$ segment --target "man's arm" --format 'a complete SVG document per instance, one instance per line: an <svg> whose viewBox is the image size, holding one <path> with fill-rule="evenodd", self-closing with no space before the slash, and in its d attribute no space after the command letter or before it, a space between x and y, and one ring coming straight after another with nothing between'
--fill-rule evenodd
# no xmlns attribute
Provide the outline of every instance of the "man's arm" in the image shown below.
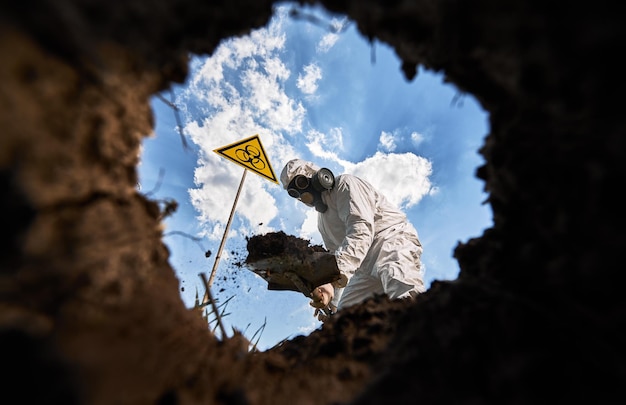
<svg viewBox="0 0 626 405"><path fill-rule="evenodd" d="M360 266L367 254L373 241L375 228L374 220L375 210L375 195L368 185L354 176L342 176L341 181L335 186L335 195L339 217L344 223L346 235L341 245L335 252L338 268L349 279Z"/></svg>

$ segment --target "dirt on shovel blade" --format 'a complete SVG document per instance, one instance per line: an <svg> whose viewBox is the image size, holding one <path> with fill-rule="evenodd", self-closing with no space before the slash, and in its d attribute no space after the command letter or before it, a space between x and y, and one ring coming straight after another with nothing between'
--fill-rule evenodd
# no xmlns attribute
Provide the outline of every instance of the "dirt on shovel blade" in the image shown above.
<svg viewBox="0 0 626 405"><path fill-rule="evenodd" d="M267 281L269 290L286 290L299 291L306 295L302 288L293 283L293 274L286 273L295 273L303 284L305 290L311 290L317 286L334 281L340 278L334 255L330 253L321 245L311 245L309 241L279 231L262 235L258 235L248 238L247 245L248 255L245 262L246 267Z"/></svg>

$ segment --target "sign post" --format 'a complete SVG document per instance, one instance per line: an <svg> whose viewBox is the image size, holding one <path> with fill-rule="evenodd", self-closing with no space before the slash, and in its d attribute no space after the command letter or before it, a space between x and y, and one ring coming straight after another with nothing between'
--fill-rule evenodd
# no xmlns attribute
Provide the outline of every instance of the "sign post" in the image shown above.
<svg viewBox="0 0 626 405"><path fill-rule="evenodd" d="M235 199L216 257L206 288L210 288L213 282L218 264L221 257L221 253L225 243L236 207L245 179L247 171L250 170L277 184L279 183L275 175L266 153L257 134L253 136L219 148L214 151L231 161L245 168L243 173ZM203 297L203 304L208 301L208 290Z"/></svg>
<svg viewBox="0 0 626 405"><path fill-rule="evenodd" d="M208 279L208 284L209 288L212 285L215 275L217 267L221 257L221 253L226 240L235 210L240 194L242 188L246 177L247 170L244 170L236 196L231 211L224 233L220 244L218 250L209 280Z"/></svg>

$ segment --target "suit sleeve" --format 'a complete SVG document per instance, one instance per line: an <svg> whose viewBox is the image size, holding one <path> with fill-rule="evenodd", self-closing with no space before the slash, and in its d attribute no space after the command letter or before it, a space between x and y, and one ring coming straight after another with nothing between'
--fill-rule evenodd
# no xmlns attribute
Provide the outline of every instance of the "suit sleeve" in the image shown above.
<svg viewBox="0 0 626 405"><path fill-rule="evenodd" d="M372 244L374 236L375 194L363 183L353 177L347 177L336 186L336 197L338 214L345 227L345 237L341 245L335 252L338 268L349 280L363 262Z"/></svg>

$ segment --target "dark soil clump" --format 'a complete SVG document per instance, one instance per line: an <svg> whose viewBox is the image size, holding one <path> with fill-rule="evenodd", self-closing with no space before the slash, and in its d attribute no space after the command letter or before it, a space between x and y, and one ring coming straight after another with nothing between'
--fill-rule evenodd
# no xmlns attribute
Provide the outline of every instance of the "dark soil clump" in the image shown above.
<svg viewBox="0 0 626 405"><path fill-rule="evenodd" d="M245 263L253 262L270 257L288 255L293 255L297 257L304 257L314 252L328 252L322 245L311 245L309 240L303 239L292 235L288 235L281 231L276 232L272 232L262 235L257 235L247 238L247 244L248 256Z"/></svg>

